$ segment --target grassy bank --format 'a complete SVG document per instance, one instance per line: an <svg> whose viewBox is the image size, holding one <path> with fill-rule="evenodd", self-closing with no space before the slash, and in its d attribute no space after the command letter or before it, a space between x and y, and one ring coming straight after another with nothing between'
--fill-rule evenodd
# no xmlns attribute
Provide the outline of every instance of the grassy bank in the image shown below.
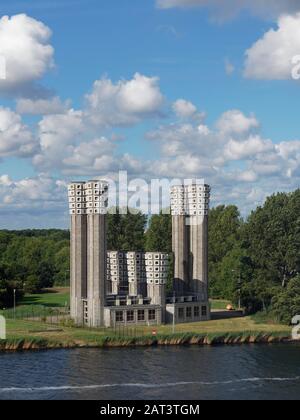
<svg viewBox="0 0 300 420"><path fill-rule="evenodd" d="M96 330L49 325L41 322L32 321L33 315L26 321L18 318L29 311L30 315L40 313L42 308L42 314L46 315L52 311L64 308L69 301L69 289L56 289L37 295L27 295L17 308L15 321L12 316L7 321L7 340L0 342L0 350L25 350L55 348L98 347L173 345L210 345L223 344L266 343L282 341L291 338L291 328L259 319L249 317L210 321L206 322L176 325L174 334L172 326L120 328L115 331L110 329ZM212 309L225 309L229 302L213 300ZM154 329L157 336L152 335Z"/></svg>
<svg viewBox="0 0 300 420"><path fill-rule="evenodd" d="M98 330L64 327L55 327L42 323L15 320L17 321L8 320L7 327L7 340L0 342L0 350L22 350L63 348L96 347L148 346L161 345L206 345L283 342L291 337L291 328L278 325L256 324L250 317L227 320L177 325L174 334L171 326L160 326L156 328L156 336L152 335L153 329L149 327L115 331L107 329Z"/></svg>
<svg viewBox="0 0 300 420"><path fill-rule="evenodd" d="M270 344L286 342L290 338L285 334L265 334L253 332L247 333L230 333L223 335L217 333L205 335L197 334L181 334L159 335L156 337L151 336L139 337L116 337L103 335L96 338L91 342L80 343L73 341L69 342L53 341L41 338L31 337L24 339L9 339L0 341L0 351L14 351L37 350L84 348L93 348L148 347L158 346L207 345L211 346L218 345L231 345L254 344Z"/></svg>

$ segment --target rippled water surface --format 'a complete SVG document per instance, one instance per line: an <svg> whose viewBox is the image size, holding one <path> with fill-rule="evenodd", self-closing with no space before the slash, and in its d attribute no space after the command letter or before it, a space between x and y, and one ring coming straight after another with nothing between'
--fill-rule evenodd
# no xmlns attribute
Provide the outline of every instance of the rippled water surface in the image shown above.
<svg viewBox="0 0 300 420"><path fill-rule="evenodd" d="M146 349L68 350L12 354L0 354L0 399L174 399L300 399L300 344L298 345L280 345L268 346L262 345L248 346L144 348Z"/></svg>

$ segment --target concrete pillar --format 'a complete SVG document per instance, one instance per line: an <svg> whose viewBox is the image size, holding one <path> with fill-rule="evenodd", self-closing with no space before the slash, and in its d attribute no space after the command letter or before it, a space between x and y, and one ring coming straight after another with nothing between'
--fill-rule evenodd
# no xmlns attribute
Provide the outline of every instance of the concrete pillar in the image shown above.
<svg viewBox="0 0 300 420"><path fill-rule="evenodd" d="M143 297L146 293L146 284L140 276L138 276L134 279L131 279L128 284L129 288L128 295L132 297L136 297L140 295L143 295Z"/></svg>
<svg viewBox="0 0 300 420"><path fill-rule="evenodd" d="M87 258L88 262L87 287L88 306L89 318L89 325L95 328L104 326L104 309L106 298L106 264L107 254L106 233L107 229L106 224L106 215L92 214L87 215Z"/></svg>
<svg viewBox="0 0 300 420"><path fill-rule="evenodd" d="M191 278L191 291L199 296L203 301L207 301L208 297L208 215L203 215L201 216L192 216L190 219L190 256Z"/></svg>
<svg viewBox="0 0 300 420"><path fill-rule="evenodd" d="M149 284L148 282L147 287L147 296L152 299L151 300L151 304L156 305L162 306L162 307L166 305L166 285L164 284L153 284L155 283Z"/></svg>
<svg viewBox="0 0 300 420"><path fill-rule="evenodd" d="M166 315L166 285L164 284L149 284L148 282L147 287L147 294L148 296L151 300L151 305L155 305L160 307L160 309L157 313L158 320L157 318L157 320L158 324L165 323Z"/></svg>
<svg viewBox="0 0 300 420"><path fill-rule="evenodd" d="M129 281L129 293L128 291L129 296L134 297L134 296L138 296L139 293L138 288L138 283L137 279L136 279Z"/></svg>
<svg viewBox="0 0 300 420"><path fill-rule="evenodd" d="M174 255L174 290L177 296L183 295L187 291L189 284L189 228L186 223L186 216L181 215L179 216L172 216L172 247Z"/></svg>
<svg viewBox="0 0 300 420"><path fill-rule="evenodd" d="M70 287L71 299L70 301L71 317L77 325L83 325L84 320L83 311L83 304L82 300L87 298L87 223L87 219L85 215L72 215L71 218L71 261L70 268L71 266L71 272L70 276L71 282Z"/></svg>
<svg viewBox="0 0 300 420"><path fill-rule="evenodd" d="M114 295L119 295L119 283L118 281L114 281L112 282L111 283L111 294Z"/></svg>

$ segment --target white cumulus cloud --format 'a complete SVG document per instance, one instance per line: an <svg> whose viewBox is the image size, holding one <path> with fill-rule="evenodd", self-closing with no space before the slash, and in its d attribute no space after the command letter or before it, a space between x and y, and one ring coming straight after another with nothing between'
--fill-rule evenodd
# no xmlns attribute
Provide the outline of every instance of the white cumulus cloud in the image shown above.
<svg viewBox="0 0 300 420"><path fill-rule="evenodd" d="M105 137L97 139L94 139L90 141L83 142L70 148L68 152L68 156L63 159L63 174L80 175L85 175L89 176L103 174L110 175L113 179L116 172L120 170L126 170L131 174L141 174L146 172L147 163L140 160L129 154L118 154L117 145L111 140Z"/></svg>
<svg viewBox="0 0 300 420"><path fill-rule="evenodd" d="M280 80L292 78L293 62L293 58L300 54L300 13L293 15L285 15L280 17L278 21L278 28L270 30L249 49L246 52L246 58L244 74L246 78L269 80Z"/></svg>
<svg viewBox="0 0 300 420"><path fill-rule="evenodd" d="M5 174L0 177L0 212L5 218L5 226L12 228L33 228L66 227L68 219L68 210L66 201L67 187L67 182L63 180L57 179L45 174L40 174L34 177L17 180L12 179L9 175Z"/></svg>
<svg viewBox="0 0 300 420"><path fill-rule="evenodd" d="M44 116L42 120L39 123L39 129L40 151L34 158L33 161L34 165L44 170L58 167L61 163L62 158L68 150L69 148L73 146L79 136L83 131L84 127L82 119L82 111L76 111L71 109L66 112L67 113Z"/></svg>
<svg viewBox="0 0 300 420"><path fill-rule="evenodd" d="M18 99L16 107L17 112L21 114L34 115L42 115L61 114L66 112L70 107L70 100L63 103L59 97L54 97L47 99L36 99L22 98Z"/></svg>
<svg viewBox="0 0 300 420"><path fill-rule="evenodd" d="M71 151L70 156L65 158L63 162L67 166L71 168L76 168L81 169L85 171L87 167L92 171L95 165L99 171L105 172L111 169L112 159L116 146L106 138L102 137L102 138L93 140L89 142L85 142L81 143L77 146L73 147ZM113 159L113 160L115 164L115 160Z"/></svg>
<svg viewBox="0 0 300 420"><path fill-rule="evenodd" d="M225 158L229 160L235 160L248 159L261 153L268 152L274 150L274 145L271 140L264 140L258 135L252 136L242 141L238 141L231 139L229 141L226 145L224 151Z"/></svg>
<svg viewBox="0 0 300 420"><path fill-rule="evenodd" d="M263 191L265 197L276 190L288 191L298 187L300 180L300 141L287 141L276 144L269 139L265 139L259 134L260 125L258 120L252 115L248 116L239 110L232 110L224 113L212 127L199 125L194 122L163 125L147 134L147 137L160 152L160 157L153 162L148 162L148 173L154 176L193 178L204 178L213 188L213 203L235 203L241 206L245 213L252 207L246 191L251 195L254 189ZM254 201L253 207L258 203Z"/></svg>
<svg viewBox="0 0 300 420"><path fill-rule="evenodd" d="M86 113L93 124L106 127L109 126L118 126L135 124L145 118L158 115L161 111L164 99L159 87L159 79L155 77L149 77L136 73L132 79L128 81L122 80L115 84L109 79L105 78L95 81L92 92L86 96L87 102L87 108Z"/></svg>
<svg viewBox="0 0 300 420"><path fill-rule="evenodd" d="M178 99L173 105L173 110L178 117L181 118L190 118L195 115L197 111L197 107L192 103L183 99Z"/></svg>
<svg viewBox="0 0 300 420"><path fill-rule="evenodd" d="M264 18L277 17L284 13L293 13L300 10L300 5L298 0L222 0L156 0L156 3L159 8L166 9L178 7L179 8L202 7L206 7L212 9L215 15L221 18L226 18L231 17L244 10L247 10L254 14L261 16Z"/></svg>
<svg viewBox="0 0 300 420"><path fill-rule="evenodd" d="M203 112L199 112L197 108L192 102L183 99L179 99L173 103L172 107L173 111L178 118L183 120L186 119L186 120L191 119L196 120L200 122L204 120L206 116L207 115Z"/></svg>
<svg viewBox="0 0 300 420"><path fill-rule="evenodd" d="M241 111L237 110L231 110L224 113L220 118L217 123L217 129L226 134L231 133L242 134L249 131L253 129L257 129L259 127L259 123L254 115L250 115L249 117L245 116Z"/></svg>
<svg viewBox="0 0 300 420"><path fill-rule="evenodd" d="M51 30L41 22L24 14L11 16L3 16L0 20L0 56L4 57L6 66L6 79L0 81L0 91L9 92L14 92L41 79L46 72L54 66L54 49L49 42L51 35Z"/></svg>
<svg viewBox="0 0 300 420"><path fill-rule="evenodd" d="M14 156L25 157L33 155L37 148L38 144L33 135L31 131L22 121L21 117L16 113L8 108L0 107L0 157L5 157Z"/></svg>

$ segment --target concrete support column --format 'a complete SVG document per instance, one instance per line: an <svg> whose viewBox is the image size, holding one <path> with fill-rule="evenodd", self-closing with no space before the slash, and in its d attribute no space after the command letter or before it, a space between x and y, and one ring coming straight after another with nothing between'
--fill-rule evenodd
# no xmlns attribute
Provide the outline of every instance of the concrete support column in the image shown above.
<svg viewBox="0 0 300 420"><path fill-rule="evenodd" d="M164 284L158 284L160 285L154 284L147 284L147 296L152 299L151 300L151 304L154 305L165 306L166 304L166 285Z"/></svg>
<svg viewBox="0 0 300 420"><path fill-rule="evenodd" d="M71 215L71 251L70 255L71 259L71 271L70 276L71 282L70 286L71 290L71 299L70 304L71 314L71 318L75 321L76 325L83 325L84 321L83 306L82 300L87 298L87 254L86 250L87 242L87 219L85 215Z"/></svg>
<svg viewBox="0 0 300 420"><path fill-rule="evenodd" d="M111 294L114 295L119 295L119 283L118 281L114 281L112 282L111 283Z"/></svg>
<svg viewBox="0 0 300 420"><path fill-rule="evenodd" d="M164 284L158 284L148 283L147 286L147 296L152 299L151 300L151 305L156 305L161 307L161 323L165 323L166 303L166 285Z"/></svg>
<svg viewBox="0 0 300 420"><path fill-rule="evenodd" d="M208 297L208 218L207 214L202 216L192 216L190 219L190 264L192 276L191 279L191 291L198 295L203 301L207 301Z"/></svg>
<svg viewBox="0 0 300 420"><path fill-rule="evenodd" d="M87 216L87 248L88 270L87 282L88 286L87 288L89 317L89 322L90 326L95 328L104 326L104 309L106 297L106 262L107 256L106 233L107 228L106 225L106 215L97 215L93 214Z"/></svg>
<svg viewBox="0 0 300 420"><path fill-rule="evenodd" d="M186 216L172 216L172 247L174 255L174 290L177 296L183 295L188 288L189 282L189 229L186 225Z"/></svg>
<svg viewBox="0 0 300 420"><path fill-rule="evenodd" d="M138 279L134 280L136 281L132 281L128 283L129 287L129 291L127 295L136 297L140 295L146 296L146 284Z"/></svg>
<svg viewBox="0 0 300 420"><path fill-rule="evenodd" d="M138 283L137 279L133 281L130 281L129 284L129 296L138 296L139 294L139 290Z"/></svg>

